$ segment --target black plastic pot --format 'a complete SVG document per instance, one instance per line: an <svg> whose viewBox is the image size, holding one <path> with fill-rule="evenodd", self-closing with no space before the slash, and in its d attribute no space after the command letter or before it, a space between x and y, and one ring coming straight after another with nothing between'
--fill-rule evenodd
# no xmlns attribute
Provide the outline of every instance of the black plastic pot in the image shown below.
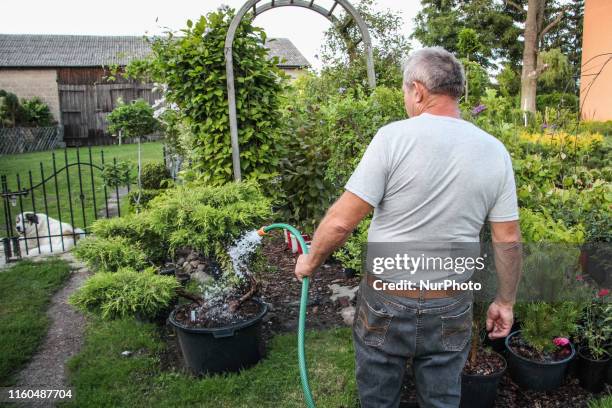
<svg viewBox="0 0 612 408"><path fill-rule="evenodd" d="M462 374L462 383L460 408L490 408L494 406L497 395L498 386L501 379L506 371L507 365L506 361L501 354L495 352L504 362L504 369L490 375L474 375Z"/></svg>
<svg viewBox="0 0 612 408"><path fill-rule="evenodd" d="M491 340L488 336L485 328L483 330L480 337L484 339L483 342L483 346L489 348L505 357L506 352L505 341L506 337L498 339ZM515 321L511 329L511 333L517 331L521 329L521 325L519 321Z"/></svg>
<svg viewBox="0 0 612 408"><path fill-rule="evenodd" d="M563 384L569 362L573 359L576 353L573 344L570 343L571 353L566 359L553 362L539 362L528 359L514 352L510 346L510 341L514 336L519 334L520 330L512 333L506 338L507 360L509 372L513 381L521 387L527 389L539 391L547 391L557 389Z"/></svg>
<svg viewBox="0 0 612 408"><path fill-rule="evenodd" d="M264 357L264 344L261 334L261 327L262 319L268 311L267 305L261 302L256 301L261 307L260 311L255 317L243 322L219 328L188 328L175 320L176 309L170 314L169 323L174 327L186 365L195 375L200 375L238 371L256 364Z"/></svg>
<svg viewBox="0 0 612 408"><path fill-rule="evenodd" d="M594 360L588 357L588 353L586 353L586 348L583 347L578 350L578 362L576 375L578 378L581 386L591 392L597 393L603 390L607 374L610 361L610 357L602 360Z"/></svg>

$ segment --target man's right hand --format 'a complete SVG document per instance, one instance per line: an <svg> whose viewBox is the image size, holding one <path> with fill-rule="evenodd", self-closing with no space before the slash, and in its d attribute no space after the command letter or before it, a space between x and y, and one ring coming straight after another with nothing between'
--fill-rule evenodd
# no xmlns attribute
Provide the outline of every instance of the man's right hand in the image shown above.
<svg viewBox="0 0 612 408"><path fill-rule="evenodd" d="M486 321L486 328L489 333L489 338L493 340L505 337L509 335L514 321L513 312L513 305L511 304L495 301L489 306Z"/></svg>

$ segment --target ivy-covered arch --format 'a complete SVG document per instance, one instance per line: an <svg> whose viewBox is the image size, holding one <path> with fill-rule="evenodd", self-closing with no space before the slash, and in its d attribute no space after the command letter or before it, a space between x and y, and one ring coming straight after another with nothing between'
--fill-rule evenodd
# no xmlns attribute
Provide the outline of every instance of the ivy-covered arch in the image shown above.
<svg viewBox="0 0 612 408"><path fill-rule="evenodd" d="M376 82L371 38L366 24L360 14L348 0L335 0L332 7L328 9L315 3L315 0L248 0L238 12L231 23L225 40L225 51L228 97L232 152L234 178L237 182L241 180L240 156L238 134L233 57L233 43L238 26L247 13L252 12L254 17L275 8L286 7L300 7L309 9L325 17L335 25L338 25L338 20L333 14L339 4L352 18L356 23L361 33L366 55L368 81L371 88L375 88Z"/></svg>

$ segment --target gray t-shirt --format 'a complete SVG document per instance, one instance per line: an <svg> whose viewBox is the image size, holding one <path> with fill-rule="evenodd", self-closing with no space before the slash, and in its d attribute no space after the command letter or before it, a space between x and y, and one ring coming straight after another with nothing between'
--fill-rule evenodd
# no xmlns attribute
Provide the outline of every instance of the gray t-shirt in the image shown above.
<svg viewBox="0 0 612 408"><path fill-rule="evenodd" d="M501 142L469 122L451 117L423 114L410 119L392 123L380 129L372 141L345 188L367 202L375 208L368 236L368 242L478 242L480 230L487 219L494 222L518 220L518 208L514 176L510 156Z"/></svg>

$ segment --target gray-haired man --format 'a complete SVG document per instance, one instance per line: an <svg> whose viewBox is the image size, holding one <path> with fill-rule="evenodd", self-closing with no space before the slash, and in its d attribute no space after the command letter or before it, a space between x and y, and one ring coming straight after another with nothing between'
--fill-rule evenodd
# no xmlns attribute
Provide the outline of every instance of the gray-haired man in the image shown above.
<svg viewBox="0 0 612 408"><path fill-rule="evenodd" d="M461 120L458 105L465 83L463 67L454 56L441 48L425 48L413 53L406 63L404 77L405 106L410 119L390 124L378 131L346 186L346 191L330 209L315 232L310 254L299 258L295 270L297 277L311 276L330 254L345 241L358 223L374 209L374 214L368 236L368 242L478 242L481 229L486 221L490 221L493 243L505 244L503 250L495 249L495 260L499 283L497 297L488 309L487 326L491 339L508 335L513 322L513 308L520 272L520 235L514 177L509 154L498 140L468 122ZM395 407L399 405L401 384L407 360L412 357L418 400L421 407L458 407L460 399L460 374L468 354L472 313L472 292L408 290L390 294L373 288L366 278L361 286L353 333L356 353L356 373L362 407Z"/></svg>

